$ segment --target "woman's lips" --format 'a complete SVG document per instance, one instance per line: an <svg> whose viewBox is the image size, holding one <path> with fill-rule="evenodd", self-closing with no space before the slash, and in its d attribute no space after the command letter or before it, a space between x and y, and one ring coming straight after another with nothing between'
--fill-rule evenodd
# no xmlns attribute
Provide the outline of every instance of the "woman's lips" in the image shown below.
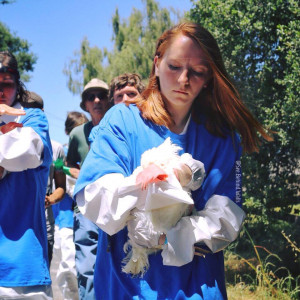
<svg viewBox="0 0 300 300"><path fill-rule="evenodd" d="M188 93L184 91L178 90L174 90L174 92L187 95Z"/></svg>

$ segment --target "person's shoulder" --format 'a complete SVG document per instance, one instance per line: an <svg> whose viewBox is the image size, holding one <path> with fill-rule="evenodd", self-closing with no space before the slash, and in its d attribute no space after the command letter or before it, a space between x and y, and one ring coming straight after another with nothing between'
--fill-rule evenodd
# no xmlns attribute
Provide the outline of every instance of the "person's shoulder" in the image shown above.
<svg viewBox="0 0 300 300"><path fill-rule="evenodd" d="M123 103L122 103L115 105L111 108L109 110L105 115L101 122L100 121L101 126L106 126L107 124L111 124L123 122L127 123L128 122L133 119L137 118L139 114L139 110L135 104L131 104L127 105Z"/></svg>
<svg viewBox="0 0 300 300"><path fill-rule="evenodd" d="M200 122L196 122L192 120L191 121L191 126L195 129L196 135L200 136L203 143L204 143L210 146L214 145L219 147L221 149L237 149L241 147L241 140L240 136L237 132L224 128L222 136L214 134L208 130L205 124L205 117L203 117Z"/></svg>
<svg viewBox="0 0 300 300"><path fill-rule="evenodd" d="M91 131L94 126L92 121L89 121L87 122L81 125L83 125L83 130L86 131Z"/></svg>
<svg viewBox="0 0 300 300"><path fill-rule="evenodd" d="M83 124L82 124L73 128L70 133L69 136L73 136L79 134L77 133L83 132L84 128L84 126L88 123L90 122L88 122Z"/></svg>
<svg viewBox="0 0 300 300"><path fill-rule="evenodd" d="M23 108L26 113L26 115L22 116L21 119L26 120L27 120L31 118L39 118L41 120L47 120L45 113L41 109L37 108L25 108L25 107Z"/></svg>
<svg viewBox="0 0 300 300"><path fill-rule="evenodd" d="M51 143L53 151L54 152L55 150L55 152L63 150L63 145L60 143L56 141L51 139Z"/></svg>
<svg viewBox="0 0 300 300"><path fill-rule="evenodd" d="M224 136L218 138L220 142L220 143L224 144L233 145L234 148L236 144L237 145L241 143L241 139L239 134L236 131L224 130Z"/></svg>
<svg viewBox="0 0 300 300"><path fill-rule="evenodd" d="M43 132L49 132L49 125L48 120L45 114L41 109L37 108L24 108L26 114L19 119L19 122L23 124L24 127L29 127L33 128L36 132L40 134Z"/></svg>
<svg viewBox="0 0 300 300"><path fill-rule="evenodd" d="M242 151L241 143L241 139L238 133L233 131L226 131L224 137L218 137L219 150L224 152L241 153Z"/></svg>
<svg viewBox="0 0 300 300"><path fill-rule="evenodd" d="M57 148L55 149L62 148L63 148L62 144L56 141L51 139L51 142L52 148Z"/></svg>
<svg viewBox="0 0 300 300"><path fill-rule="evenodd" d="M45 115L44 111L42 109L38 108L29 108L23 107L24 111L25 109L26 114L32 114L41 115Z"/></svg>
<svg viewBox="0 0 300 300"><path fill-rule="evenodd" d="M51 139L51 144L53 152L53 157L56 157L64 155L64 151L63 146L62 144L56 141Z"/></svg>
<svg viewBox="0 0 300 300"><path fill-rule="evenodd" d="M135 104L129 104L129 105L124 103L120 103L113 106L108 112L112 114L122 114L124 115L135 114L140 111L139 110Z"/></svg>

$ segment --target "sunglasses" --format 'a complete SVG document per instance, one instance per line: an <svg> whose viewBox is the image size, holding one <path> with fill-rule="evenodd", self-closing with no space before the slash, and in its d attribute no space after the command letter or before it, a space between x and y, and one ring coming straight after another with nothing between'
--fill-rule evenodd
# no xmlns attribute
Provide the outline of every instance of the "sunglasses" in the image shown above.
<svg viewBox="0 0 300 300"><path fill-rule="evenodd" d="M100 92L96 93L87 93L85 99L86 100L90 102L94 101L96 97L100 100L107 100L108 98L107 93L105 92Z"/></svg>

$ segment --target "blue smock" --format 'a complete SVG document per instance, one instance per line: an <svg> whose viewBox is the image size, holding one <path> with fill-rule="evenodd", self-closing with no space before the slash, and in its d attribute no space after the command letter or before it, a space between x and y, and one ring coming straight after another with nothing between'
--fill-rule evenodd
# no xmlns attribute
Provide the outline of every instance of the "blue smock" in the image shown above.
<svg viewBox="0 0 300 300"><path fill-rule="evenodd" d="M129 105L119 104L108 111L97 128L91 148L82 167L75 189L75 194L106 174L119 173L128 176L140 165L140 157L146 150L159 146L169 136L172 142L183 148L182 152L190 153L194 159L199 160L205 164L206 177L201 187L196 191L192 195L197 210L203 209L209 198L214 194L226 196L240 205L240 198L236 197L236 165L240 158L241 150L239 137L235 134L226 136L225 138L214 136L207 131L203 123L198 124L191 120L186 133L182 135L175 134L163 126L157 126L150 121L142 118L141 113L135 105ZM143 278L133 277L121 271L122 261L125 256L123 246L127 239L127 229L125 228L116 234L110 237L110 249L108 253L108 235L99 229L99 236L97 258L95 269L94 285L97 299L226 299L223 252L208 254L204 257L194 256L193 261L180 267L170 266L163 266L160 252L149 256L149 262L150 266Z"/></svg>
<svg viewBox="0 0 300 300"><path fill-rule="evenodd" d="M26 115L22 116L19 123L22 123L24 127L31 127L40 137L44 146L42 157L42 163L39 167L18 172L10 172L4 178L0 180L0 286L7 287L42 285L47 285L51 284L48 261L46 224L45 215L45 197L50 164L52 163L52 149L49 134L48 122L43 111L39 109L25 108Z"/></svg>

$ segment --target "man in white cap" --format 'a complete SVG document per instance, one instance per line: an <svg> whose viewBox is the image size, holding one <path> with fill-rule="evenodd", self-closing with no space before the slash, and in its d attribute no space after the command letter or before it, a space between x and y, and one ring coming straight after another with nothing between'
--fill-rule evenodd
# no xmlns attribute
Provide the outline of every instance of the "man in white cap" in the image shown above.
<svg viewBox="0 0 300 300"><path fill-rule="evenodd" d="M98 124L105 114L108 109L110 108L110 104L108 100L108 85L104 81L94 78L86 84L82 93L80 107L85 111L89 113L91 117L91 121L84 124L76 127L70 132L69 147L67 157L67 162L69 167L77 167L77 168L81 166L89 150L89 146L88 137L92 128Z"/></svg>
<svg viewBox="0 0 300 300"><path fill-rule="evenodd" d="M108 100L108 86L104 81L94 78L86 84L81 96L82 100L80 106L83 110L89 113L91 117L91 121L76 127L70 132L69 147L67 157L67 167L78 168L78 172L89 150L89 146L88 137L93 127L97 125L110 107L110 104ZM96 259L98 236L98 227L93 223L84 217L75 205L74 214L74 240L76 247L76 253L75 260L76 264L79 294L79 299L95 299L94 293L93 278L94 267Z"/></svg>

